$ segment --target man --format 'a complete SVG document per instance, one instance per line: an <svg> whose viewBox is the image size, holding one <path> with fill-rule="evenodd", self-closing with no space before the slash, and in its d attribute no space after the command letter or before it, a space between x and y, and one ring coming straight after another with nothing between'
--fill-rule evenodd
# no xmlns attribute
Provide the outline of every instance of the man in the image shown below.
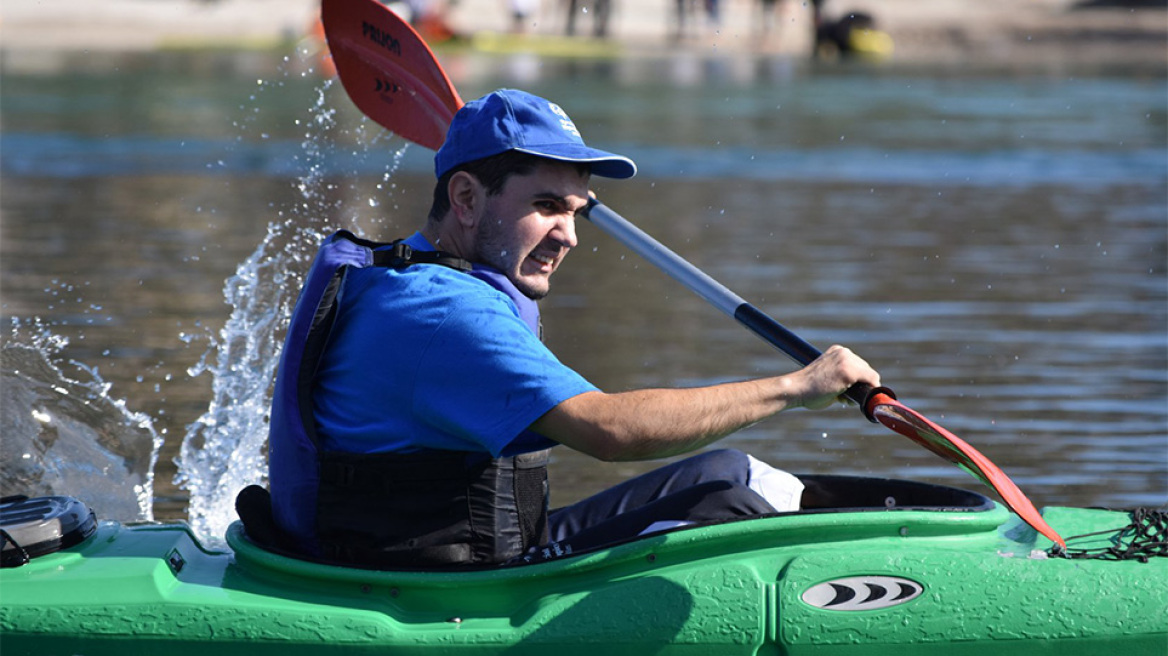
<svg viewBox="0 0 1168 656"><path fill-rule="evenodd" d="M658 459L696 451L739 429L792 407L826 408L855 382L879 385L879 377L863 360L837 345L802 370L787 375L693 389L653 389L606 394L558 361L540 340L537 301L549 292L551 277L577 242L574 222L588 204L590 175L629 178L637 171L631 159L586 147L570 117L556 104L524 92L504 89L467 104L456 116L435 159L437 179L432 209L421 231L394 245L378 245L341 233L327 241L310 272L290 327L272 409L271 484L275 522L308 554L333 561L375 567L487 566L554 553L573 553L629 538L663 525L797 510L802 487L798 480L737 451L713 451L664 467L566 508L547 511L546 449L559 444L606 461Z"/></svg>

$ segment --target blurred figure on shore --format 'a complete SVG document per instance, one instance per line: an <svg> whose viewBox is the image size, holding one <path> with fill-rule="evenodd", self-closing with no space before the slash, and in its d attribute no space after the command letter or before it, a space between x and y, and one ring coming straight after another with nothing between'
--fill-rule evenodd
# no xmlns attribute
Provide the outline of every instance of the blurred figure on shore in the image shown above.
<svg viewBox="0 0 1168 656"><path fill-rule="evenodd" d="M720 0L704 0L704 6L706 15L707 23L712 29L720 29L721 23Z"/></svg>
<svg viewBox="0 0 1168 656"><path fill-rule="evenodd" d="M539 0L508 0L508 7L511 18L511 32L514 34L525 34L532 23L532 18L539 9Z"/></svg>
<svg viewBox="0 0 1168 656"><path fill-rule="evenodd" d="M569 36L576 36L576 20L582 14L586 13L592 16L593 37L598 38L607 38L612 6L610 0L595 0L591 2L576 0L566 0L567 13L566 18L565 33Z"/></svg>
<svg viewBox="0 0 1168 656"><path fill-rule="evenodd" d="M760 11L759 20L757 26L765 40L774 30L776 22L776 5L778 5L778 0L759 0L758 6Z"/></svg>
<svg viewBox="0 0 1168 656"><path fill-rule="evenodd" d="M721 18L719 0L676 0L674 6L674 40L681 40L698 31L700 26L698 15L703 13L707 25L714 29L719 28ZM699 3L701 7L699 12Z"/></svg>
<svg viewBox="0 0 1168 656"><path fill-rule="evenodd" d="M868 13L854 11L845 13L841 18L834 20L826 19L823 12L823 6L826 0L812 0L815 34L813 57L817 59L832 61L845 58L858 57L873 59L883 59L891 55L893 48L892 38L886 33L878 30L875 19Z"/></svg>

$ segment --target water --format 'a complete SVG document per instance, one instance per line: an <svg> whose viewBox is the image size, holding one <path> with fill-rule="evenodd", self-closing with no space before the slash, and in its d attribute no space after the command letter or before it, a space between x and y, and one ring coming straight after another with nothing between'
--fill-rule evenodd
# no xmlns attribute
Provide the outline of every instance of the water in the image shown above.
<svg viewBox="0 0 1168 656"><path fill-rule="evenodd" d="M874 363L905 402L964 437L1010 473L1039 505L1163 505L1168 498L1168 91L1163 70L972 70L808 66L791 60L691 55L596 62L443 53L442 61L467 99L500 86L517 86L551 97L567 107L590 142L634 156L643 172L630 182L595 181L604 201L815 345L845 343ZM173 53L1 60L3 79L0 217L4 342L3 493L22 488L108 496L106 517L188 518L205 537L221 534L236 490L262 478L268 388L286 313L317 239L340 226L387 240L414 230L429 207L431 157L363 120L336 85L324 85L299 53ZM558 275L543 310L550 347L603 389L703 384L791 370L786 359L595 229L580 227L581 244ZM915 478L979 489L967 475L904 439L842 410L782 415L725 441L796 472L837 472ZM568 502L650 466L599 463L562 451L553 462L554 503ZM43 473L70 459L75 471L104 471L104 488L68 472L53 481Z"/></svg>

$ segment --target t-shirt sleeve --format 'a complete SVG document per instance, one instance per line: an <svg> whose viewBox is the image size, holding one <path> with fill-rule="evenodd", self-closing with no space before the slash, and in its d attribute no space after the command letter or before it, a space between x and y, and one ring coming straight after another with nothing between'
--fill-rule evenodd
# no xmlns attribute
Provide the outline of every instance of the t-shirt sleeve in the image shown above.
<svg viewBox="0 0 1168 656"><path fill-rule="evenodd" d="M499 455L537 419L564 400L597 388L558 360L521 320L510 303L498 294L474 295L451 309L425 348L416 377L415 395L411 404L414 420L453 436L479 444L495 456Z"/></svg>

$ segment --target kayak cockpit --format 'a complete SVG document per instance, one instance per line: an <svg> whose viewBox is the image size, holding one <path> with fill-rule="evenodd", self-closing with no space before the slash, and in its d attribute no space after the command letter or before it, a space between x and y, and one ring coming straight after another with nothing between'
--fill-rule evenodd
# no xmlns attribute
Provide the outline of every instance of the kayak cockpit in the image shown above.
<svg viewBox="0 0 1168 656"><path fill-rule="evenodd" d="M913 481L842 475L804 475L803 507L800 511L683 526L642 536L588 552L568 550L504 567L475 568L483 571L512 570L569 556L586 563L596 556L608 562L620 555L660 549L684 550L698 544L703 552L730 552L764 545L800 545L887 536L980 536L993 539L1010 517L1004 509L984 495L957 488ZM6 497L0 504L0 540L3 544L3 567L20 566L29 560L83 543L97 530L97 520L88 506L76 498L65 496L36 497ZM282 570L325 568L333 578L338 570L368 570L314 560L279 539L279 532L271 516L270 500L265 489L253 486L241 492L236 507L243 522L234 523L226 537L241 563ZM472 570L455 568L443 570L455 574Z"/></svg>
<svg viewBox="0 0 1168 656"><path fill-rule="evenodd" d="M991 510L995 503L984 495L955 487L905 480L843 475L800 475L800 479L805 485L801 512L864 512L888 510L917 510L937 512L978 512Z"/></svg>
<svg viewBox="0 0 1168 656"><path fill-rule="evenodd" d="M562 552L501 567L449 568L440 571L452 573L512 570L571 556L586 562L596 557L609 564L621 554L637 554L645 550L659 550L664 542L669 549L683 549L685 545L701 545L702 552L738 550L787 543L794 545L891 536L978 536L982 539L998 540L997 529L1009 520L1008 511L984 495L952 487L913 481L842 475L802 475L805 487L803 508L799 511L684 526L645 535L588 552ZM270 502L265 489L254 487L242 492L236 506L243 522L234 524L226 537L242 565L276 569L301 576L316 574L335 578L338 571L351 570L368 575L370 569L315 560L280 542L270 511Z"/></svg>

